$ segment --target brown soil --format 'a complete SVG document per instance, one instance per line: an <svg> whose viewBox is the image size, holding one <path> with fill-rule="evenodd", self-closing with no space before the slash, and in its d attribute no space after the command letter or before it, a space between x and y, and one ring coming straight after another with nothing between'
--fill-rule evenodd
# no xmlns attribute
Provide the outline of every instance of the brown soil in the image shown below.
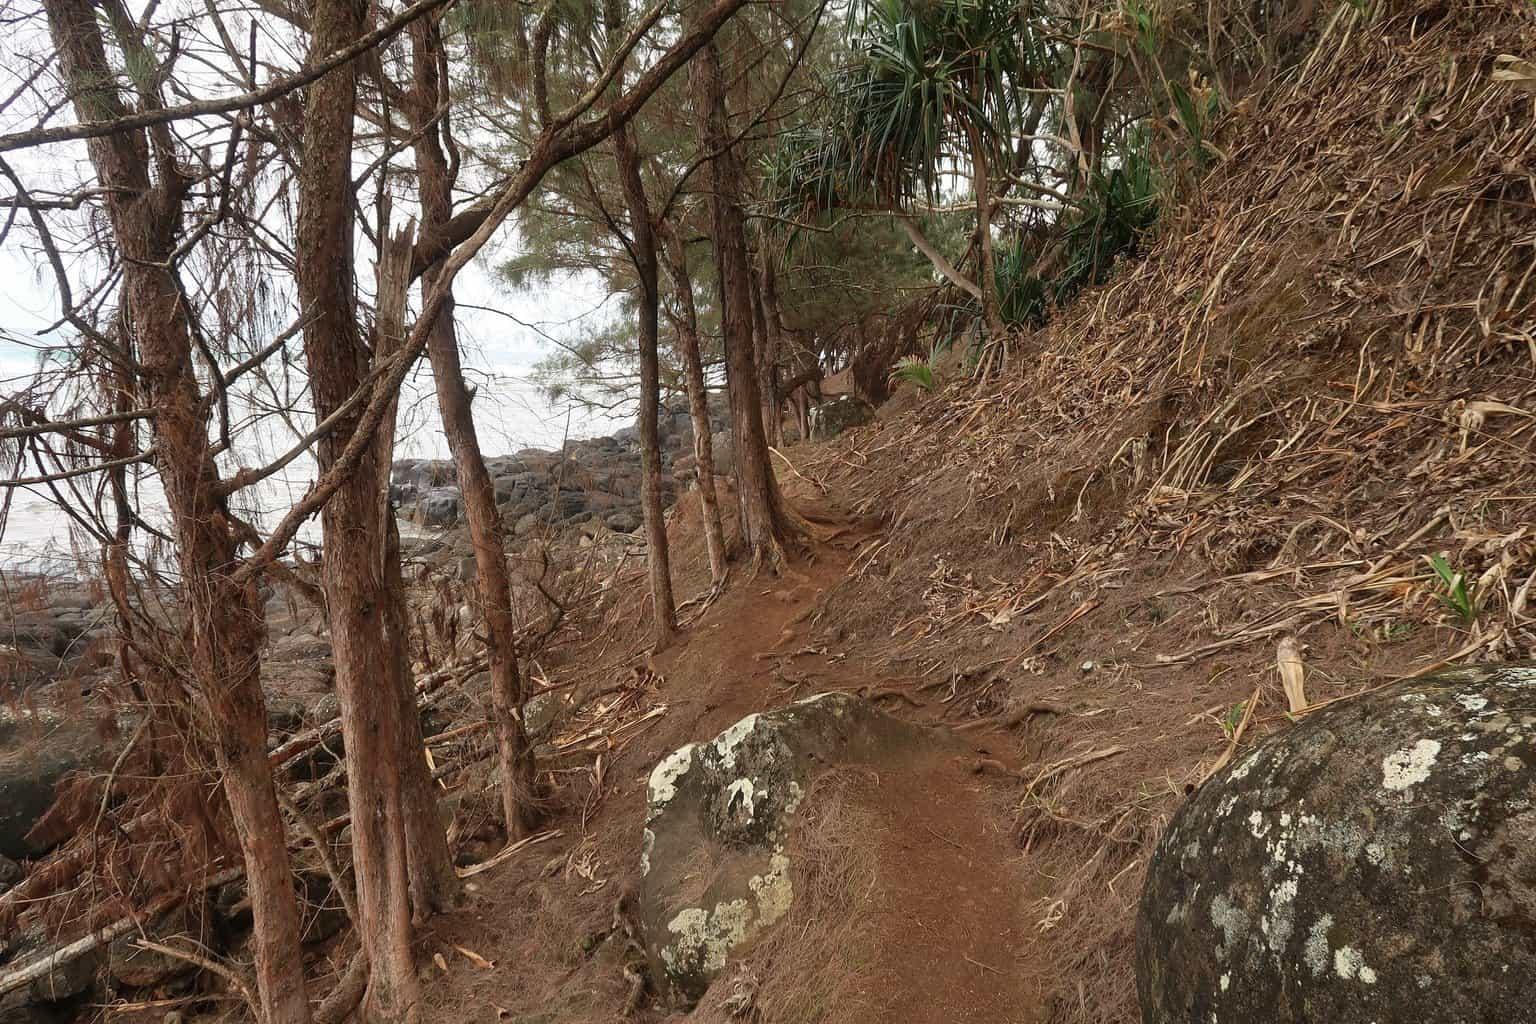
<svg viewBox="0 0 1536 1024"><path fill-rule="evenodd" d="M427 1018L432 1021L514 1020L580 1024L617 1019L629 993L624 967L636 960L614 911L637 873L646 779L657 760L686 742L711 737L745 715L831 689L862 692L920 719L935 717L909 690L891 690L847 648L809 642L813 623L826 611L826 592L846 578L852 550L828 545L806 553L783 576L735 580L668 651L641 659L655 683L627 713L632 720L664 707L651 726L595 765L556 769L561 803L546 825L563 833L472 881L464 911L431 921L421 943L432 977ZM760 1013L820 976L820 1010L795 1022L1007 1022L1036 1020L1017 965L1027 932L1019 854L1001 809L1015 783L974 766L994 753L963 740L936 753L919 753L899 771L862 772L844 789L836 816L848 833L841 841L865 867L868 884L855 887L840 916L804 912L778 930L795 941L768 943L744 962L758 976ZM703 591L705 570L692 503L685 501L673 524L680 592ZM853 930L835 943L837 955L806 963L806 950L824 948L837 924L849 922ZM670 1020L667 1008L645 1005L634 1020ZM495 964L481 969L459 946ZM799 493L801 508L817 508L812 494ZM818 891L816 879L801 879L797 890ZM694 1019L710 1020L715 1011L706 1002ZM442 955L448 971L433 964L433 952ZM711 995L732 991L723 981Z"/></svg>
<svg viewBox="0 0 1536 1024"><path fill-rule="evenodd" d="M752 712L827 688L863 692L900 714L953 727L973 745L961 763L923 764L830 794L828 803L866 842L822 836L830 865L822 910L746 957L699 1019L740 989L762 1022L963 1020L1126 1023L1136 1019L1131 949L1140 878L1168 816L1227 752L1290 723L1275 661L1282 639L1301 647L1309 702L1331 700L1450 662L1532 656L1536 542L1528 530L1536 480L1530 241L1536 228L1530 96L1494 81L1495 58L1529 42L1529 5L1511 0L1471 8L1403 0L1370 26L1325 43L1304 73L1275 83L1218 127L1219 161L1144 257L1017 346L1010 371L981 385L956 374L833 443L792 448L795 473L780 475L801 507L881 519L880 531L817 550L784 578L739 579L660 657L604 728L616 739L596 763L554 765L562 801L550 823L565 833L484 876L468 911L434 923L423 943L447 958L430 1019L592 1022L616 1020L629 988L613 910L636 866L646 773L660 756ZM619 676L638 664L644 617L638 578L600 645L549 670ZM685 500L674 521L679 594L706 590L694 508ZM1443 553L1481 597L1469 620L1450 611L1426 557ZM796 980L832 1000L808 1013L783 997ZM452 950L455 941L497 961L480 970ZM667 1020L664 1009L643 1005L635 1020Z"/></svg>

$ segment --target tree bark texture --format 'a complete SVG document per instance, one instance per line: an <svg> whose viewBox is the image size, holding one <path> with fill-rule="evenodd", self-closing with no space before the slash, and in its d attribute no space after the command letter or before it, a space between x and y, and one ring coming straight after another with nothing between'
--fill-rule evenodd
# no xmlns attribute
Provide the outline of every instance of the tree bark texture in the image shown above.
<svg viewBox="0 0 1536 1024"><path fill-rule="evenodd" d="M692 71L695 115L701 136L701 148L714 155L707 164L719 296L743 541L754 565L778 566L784 559L788 534L764 430L752 330L752 281L746 242L739 157L732 148L718 50L713 40L694 56Z"/></svg>
<svg viewBox="0 0 1536 1024"><path fill-rule="evenodd" d="M230 578L238 563L238 536L218 491L219 476L204 423L202 398L193 362L191 328L180 285L170 267L186 182L177 170L170 134L162 128L156 132L128 131L89 140L87 150L100 183L122 266L122 302L140 366L139 391L155 413L152 423L157 465L172 518L181 575L180 593L191 672L212 723L217 764L246 867L253 912L258 996L267 1024L308 1024L309 1014L299 937L300 916L292 883L284 830L266 752L266 713L260 677L263 607L253 583L241 586ZM98 23L96 6L87 0L47 0L45 8L60 70L81 121L111 120L126 115Z"/></svg>
<svg viewBox="0 0 1536 1024"><path fill-rule="evenodd" d="M712 429L698 330L698 320L691 275L687 263L686 252L671 225L664 221L658 225L679 309L677 324L677 342L684 359L685 381L693 430L693 440L697 479L712 583L719 585L726 577L726 552L715 480Z"/></svg>
<svg viewBox="0 0 1536 1024"><path fill-rule="evenodd" d="M647 559L655 623L655 643L658 650L670 643L677 627L661 486L661 456L658 423L660 396L658 344L659 280L656 239L642 175L640 157L629 125L614 135L618 168L629 213L632 256L637 271L637 338L640 369L640 398L637 424L641 449L641 501L647 545Z"/></svg>
<svg viewBox="0 0 1536 1024"><path fill-rule="evenodd" d="M509 842L529 835L536 819L536 766L521 717L525 693L518 661L519 653L503 527L495 501L494 486L482 455L458 348L451 293L431 328L427 346L443 427L457 470L476 567L476 597L485 630L494 735L496 739L503 811ZM446 119L431 125L442 102L444 50L437 25L419 21L412 29L413 66L416 94L412 115L418 138L415 145L424 237L445 232L452 217L453 174L442 145L442 134L448 131ZM439 279L440 261L428 267L423 276L423 291L432 291Z"/></svg>
<svg viewBox="0 0 1536 1024"><path fill-rule="evenodd" d="M328 605L348 774L359 937L370 963L370 981L359 1012L365 1021L408 1021L419 1017L420 990L414 970L402 764L407 731L395 685L399 675L385 630L393 618L386 566L386 532L379 511L379 496L387 483L387 458L372 444L322 509L322 577ZM353 260L354 229L351 172L357 70L348 63L310 85L305 106L302 164L298 175L297 282L306 358L317 419L329 418L368 378L369 358L358 329ZM312 60L345 46L360 36L366 8L353 0L315 0L311 10ZM358 429L357 415L345 418L316 446L319 471L325 474Z"/></svg>

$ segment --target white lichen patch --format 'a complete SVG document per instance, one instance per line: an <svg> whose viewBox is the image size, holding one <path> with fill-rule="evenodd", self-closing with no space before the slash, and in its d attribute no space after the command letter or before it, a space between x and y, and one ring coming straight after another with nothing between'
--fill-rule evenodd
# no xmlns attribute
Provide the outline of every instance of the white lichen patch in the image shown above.
<svg viewBox="0 0 1536 1024"><path fill-rule="evenodd" d="M1257 752L1242 760L1228 772L1228 782L1235 782L1243 780L1257 764L1262 754Z"/></svg>
<svg viewBox="0 0 1536 1024"><path fill-rule="evenodd" d="M643 829L642 836L642 846L640 860L641 875L647 875L651 868L650 854L654 848L656 837L654 832L648 827Z"/></svg>
<svg viewBox="0 0 1536 1024"><path fill-rule="evenodd" d="M1328 967L1330 948L1327 935L1333 924L1333 916L1324 914L1317 920L1309 931L1304 950L1305 958L1313 976L1321 977Z"/></svg>
<svg viewBox="0 0 1536 1024"><path fill-rule="evenodd" d="M747 778L739 778L731 783L727 788L726 806L730 814L737 816L742 822L750 822L753 818L755 813L754 798L754 786L752 780ZM741 809L737 812L738 805Z"/></svg>
<svg viewBox="0 0 1536 1024"><path fill-rule="evenodd" d="M1294 905L1299 886L1297 877L1286 877L1271 891L1268 912L1261 920L1261 931L1267 936L1271 950L1279 953L1288 942L1293 929ZM1300 865L1291 865L1299 875Z"/></svg>
<svg viewBox="0 0 1536 1024"><path fill-rule="evenodd" d="M1387 755L1383 760L1383 788L1394 791L1404 791L1428 779L1442 746L1437 740L1421 739L1412 746Z"/></svg>
<svg viewBox="0 0 1536 1024"><path fill-rule="evenodd" d="M1457 703L1465 710L1472 713L1478 712L1484 710L1489 703L1486 697L1470 694L1465 694L1457 697Z"/></svg>
<svg viewBox="0 0 1536 1024"><path fill-rule="evenodd" d="M676 795L676 785L678 780L690 770L696 744L689 744L672 753L657 764L649 779L648 794L650 813L652 817Z"/></svg>
<svg viewBox="0 0 1536 1024"><path fill-rule="evenodd" d="M745 938L752 911L745 898L719 904L710 912L698 907L688 908L678 913L666 926L676 938L661 950L662 959L669 971L697 968L713 975L723 969L728 955Z"/></svg>
<svg viewBox="0 0 1536 1024"><path fill-rule="evenodd" d="M1223 941L1217 951L1218 957L1225 957L1229 951L1237 945L1238 939L1249 930L1249 920L1245 911L1228 900L1224 894L1218 894L1212 901L1210 912L1212 923L1223 933Z"/></svg>
<svg viewBox="0 0 1536 1024"><path fill-rule="evenodd" d="M1376 971L1366 964L1362 954L1351 946L1344 946L1334 951L1334 969L1337 976L1346 980L1357 980L1366 984L1375 984L1377 980Z"/></svg>
<svg viewBox="0 0 1536 1024"><path fill-rule="evenodd" d="M763 875L755 876L750 880L749 885L757 901L758 923L759 927L766 927L773 924L787 913L794 900L794 890L789 874L789 859L781 852L775 852L770 859L769 871Z"/></svg>
<svg viewBox="0 0 1536 1024"><path fill-rule="evenodd" d="M783 818L787 821L797 810L804 797L804 792L801 786L794 780L790 780L787 785L787 796L784 802L783 813Z"/></svg>
<svg viewBox="0 0 1536 1024"><path fill-rule="evenodd" d="M755 730L761 715L751 714L742 719L720 734L713 743L714 752L718 755L721 766L728 771L735 767L739 745Z"/></svg>

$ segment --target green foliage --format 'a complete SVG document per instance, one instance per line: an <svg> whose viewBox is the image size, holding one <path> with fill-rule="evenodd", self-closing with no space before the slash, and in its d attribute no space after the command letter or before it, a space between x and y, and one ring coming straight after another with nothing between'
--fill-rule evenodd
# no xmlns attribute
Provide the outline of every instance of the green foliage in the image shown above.
<svg viewBox="0 0 1536 1024"><path fill-rule="evenodd" d="M1443 592L1438 595L1443 604L1458 615L1468 626L1477 620L1478 608L1473 589L1466 579L1464 573L1453 569L1443 554L1437 554L1426 557L1442 584Z"/></svg>
<svg viewBox="0 0 1536 1024"><path fill-rule="evenodd" d="M918 195L935 198L953 152L964 149L975 160L996 161L1006 156L1012 134L1020 130L1023 119L1022 89L1048 78L1056 54L1038 37L1038 27L1013 0L862 0L848 9L855 58L831 77L828 102L819 119L787 134L765 163L765 175L782 210L792 215L808 208L820 211L867 202L900 207Z"/></svg>
<svg viewBox="0 0 1536 1024"><path fill-rule="evenodd" d="M1205 168L1213 149L1207 137L1210 125L1220 110L1220 97L1214 89L1191 70L1188 88L1177 82L1168 82L1168 91L1174 105L1174 111L1189 140L1188 161L1197 169Z"/></svg>
<svg viewBox="0 0 1536 1024"><path fill-rule="evenodd" d="M1065 305L1083 288L1105 282L1116 260L1135 251L1142 236L1156 224L1159 187L1145 143L1137 140L1125 149L1122 165L1095 177L1076 212L1064 220L1054 252L1039 258L1029 240L1021 236L999 254L997 271L1003 320L1014 326L1043 326L1051 308Z"/></svg>
<svg viewBox="0 0 1536 1024"><path fill-rule="evenodd" d="M1224 736L1230 740L1235 734L1241 724L1247 708L1247 702L1242 700L1229 709L1221 721L1221 726Z"/></svg>
<svg viewBox="0 0 1536 1024"><path fill-rule="evenodd" d="M936 382L934 370L929 361L916 356L908 356L902 358L892 370L890 376L891 381L896 384L911 383L925 391L935 390Z"/></svg>

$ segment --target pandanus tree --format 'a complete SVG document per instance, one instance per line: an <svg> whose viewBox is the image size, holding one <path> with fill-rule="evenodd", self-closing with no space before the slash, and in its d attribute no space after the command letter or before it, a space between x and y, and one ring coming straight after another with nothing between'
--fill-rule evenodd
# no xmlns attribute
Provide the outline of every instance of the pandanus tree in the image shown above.
<svg viewBox="0 0 1536 1024"><path fill-rule="evenodd" d="M914 244L948 280L978 301L988 333L1003 333L991 228L997 203L996 184L1007 180L1018 142L1033 131L1030 97L1047 90L1055 57L1024 6L1009 0L865 0L850 10L852 58L834 77L819 117L787 136L769 161L767 171L780 212L787 221L845 206L892 211ZM939 204L947 186L969 170L976 220L979 281L970 280L924 236L912 214Z"/></svg>

